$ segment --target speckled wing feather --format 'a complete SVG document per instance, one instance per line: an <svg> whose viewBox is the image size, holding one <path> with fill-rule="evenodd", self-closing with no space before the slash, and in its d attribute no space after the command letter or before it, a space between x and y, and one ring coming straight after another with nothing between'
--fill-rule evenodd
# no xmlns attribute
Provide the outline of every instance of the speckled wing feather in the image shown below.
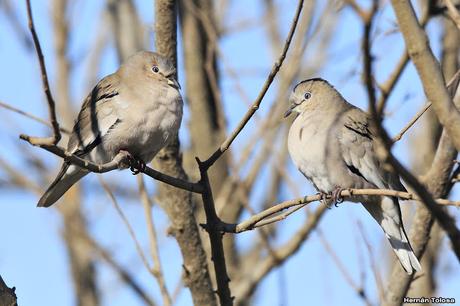
<svg viewBox="0 0 460 306"><path fill-rule="evenodd" d="M375 135L370 125L370 120L367 114L361 110L353 107L348 111L344 113L343 122L343 126L339 135L339 141L343 158L348 168L363 179L379 188L389 188L402 191L406 191L404 187L401 183L397 175L384 169L381 165L377 158L374 150L375 142ZM397 198L389 197L384 197L377 201L369 199L361 203L366 209L381 226L400 261L404 269L410 274L415 270L421 270L420 265L411 247L402 223L401 212Z"/></svg>
<svg viewBox="0 0 460 306"><path fill-rule="evenodd" d="M343 114L343 126L338 133L338 138L343 158L347 166L351 171L377 187L382 189L389 188L395 189L401 191L405 191L405 189L396 175L384 169L377 158L374 150L375 142L375 133L370 125L370 120L369 115L355 107L353 107Z"/></svg>
<svg viewBox="0 0 460 306"><path fill-rule="evenodd" d="M116 109L115 104L120 102L116 99L119 94L119 77L113 74L104 78L98 83L87 97L83 104L74 127L73 132L69 140L68 147L69 151L82 156L86 154L99 144L103 136L116 124L119 119Z"/></svg>

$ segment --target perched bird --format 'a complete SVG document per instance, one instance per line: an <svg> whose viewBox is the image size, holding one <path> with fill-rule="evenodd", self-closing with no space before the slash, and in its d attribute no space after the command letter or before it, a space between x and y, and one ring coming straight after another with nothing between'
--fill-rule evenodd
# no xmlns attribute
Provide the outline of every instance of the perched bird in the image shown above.
<svg viewBox="0 0 460 306"><path fill-rule="evenodd" d="M183 102L179 91L180 86L175 77L176 71L172 63L166 58L156 53L145 51L141 51L128 58L116 72L103 78L94 88L84 101L75 124L67 146L68 151L80 157L98 164L110 162L121 150L127 152L128 156L142 165L151 160L174 136L178 132L181 122L183 110ZM60 172L41 198L37 205L41 207L47 207L55 203L73 184L90 172L64 161Z"/></svg>
<svg viewBox="0 0 460 306"><path fill-rule="evenodd" d="M287 118L293 111L298 114L289 130L288 141L288 149L292 159L299 170L314 186L322 194L332 194L335 202L343 189L356 188L391 189L401 191L406 191L397 175L386 170L377 158L376 153L375 133L372 128L369 116L362 110L348 103L337 90L326 81L318 77L300 82L294 89L290 97L290 106L285 114ZM350 200L354 202L360 202L383 229L393 249L406 272L410 274L421 269L420 263L414 254L404 229L398 199L393 197L361 196L353 196Z"/></svg>

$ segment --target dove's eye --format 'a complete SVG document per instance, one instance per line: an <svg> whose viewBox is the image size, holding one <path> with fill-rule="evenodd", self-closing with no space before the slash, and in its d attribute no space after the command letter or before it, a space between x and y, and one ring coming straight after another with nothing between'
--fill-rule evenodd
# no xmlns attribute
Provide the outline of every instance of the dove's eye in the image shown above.
<svg viewBox="0 0 460 306"><path fill-rule="evenodd" d="M310 92L306 92L304 95L305 100L306 99L309 99L311 97L311 93Z"/></svg>
<svg viewBox="0 0 460 306"><path fill-rule="evenodd" d="M152 70L154 73L158 73L160 71L158 67L157 66L153 66L152 69Z"/></svg>

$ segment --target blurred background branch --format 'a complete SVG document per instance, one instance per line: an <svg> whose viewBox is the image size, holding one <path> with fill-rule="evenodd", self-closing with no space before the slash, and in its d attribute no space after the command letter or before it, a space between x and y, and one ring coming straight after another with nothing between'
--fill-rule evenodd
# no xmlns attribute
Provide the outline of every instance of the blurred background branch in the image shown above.
<svg viewBox="0 0 460 306"><path fill-rule="evenodd" d="M281 120L293 83L312 77L322 77L330 81L348 99L364 109L369 99L375 102L376 112L382 119L382 127L388 135L396 135L405 126L410 127L391 148L391 153L427 190L433 199L444 198L446 204L458 203L458 176L457 151L446 126L441 124L433 107L427 108L420 118L408 124L428 102L414 64L416 60L399 33L398 22L388 1L332 1L305 1L289 51L258 109L227 152L221 156L209 170L209 181L218 218L234 227L277 208L277 212L245 227L257 229L236 235L224 234L222 240L230 291L235 305L301 305L307 296L312 304L401 305L401 296L438 296L459 298L460 267L445 233L424 205L410 201L402 206L404 219L415 252L422 255L423 272L409 278L395 262L382 234L358 205L342 205L330 211L322 204L301 204L284 211L276 203L291 203L315 192L287 159L286 140L288 123ZM20 304L73 305L218 305L217 286L208 234L199 227L207 219L199 195L159 183L137 180L125 171L104 173L104 181L130 225L137 241L137 249L93 174L70 191L54 210L33 209L36 198L53 175L57 159L53 155L18 142L17 134L31 131L35 134L50 134L47 105L27 23L26 1L2 0L0 4L0 63L2 70L0 101L2 151L0 155L0 232L4 233L0 255L0 271L6 283L16 285ZM176 61L185 104L184 122L175 142L155 158L152 168L167 174L196 191L200 174L194 158L206 159L237 129L240 121L257 97L285 43L298 2L275 0L236 1L228 0L125 0L85 1L50 0L42 2L31 1L36 32L41 42L64 144L83 97L99 78L112 72L126 57L140 49L156 50ZM444 77L431 82L438 84L450 79L458 69L459 35L455 15L460 3L453 1L412 2L420 25L417 31L426 36L436 62L440 63ZM442 211L458 224L458 209L444 205ZM458 96L452 100L458 106Z"/></svg>

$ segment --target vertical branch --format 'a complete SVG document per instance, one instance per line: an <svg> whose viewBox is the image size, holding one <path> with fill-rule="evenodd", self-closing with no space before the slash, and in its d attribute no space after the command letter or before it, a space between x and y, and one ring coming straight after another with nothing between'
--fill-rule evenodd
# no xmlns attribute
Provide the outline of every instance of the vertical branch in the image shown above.
<svg viewBox="0 0 460 306"><path fill-rule="evenodd" d="M429 191L436 197L445 196L449 191L449 180L453 165L453 160L457 153L446 131L444 130L441 137L435 156L430 168L427 173L423 178L424 184L429 187ZM430 238L430 231L433 224L434 217L428 207L419 205L416 212L409 236L414 252L419 259L423 253ZM390 278L386 292L385 299L381 304L385 306L392 306L401 305L403 297L406 296L410 285L413 279L413 275L407 275L400 267L395 265Z"/></svg>
<svg viewBox="0 0 460 306"><path fill-rule="evenodd" d="M364 23L363 49L364 73L364 81L366 86L368 98L368 102L371 108L373 113L377 114L376 105L376 95L374 87L373 73L372 70L373 58L371 50L371 33L373 25L374 18L378 8L378 0L374 0L370 11L365 13L362 18Z"/></svg>
<svg viewBox="0 0 460 306"><path fill-rule="evenodd" d="M77 302L78 306L91 306L99 304L99 292L97 284L97 277L93 255L82 236L87 234L87 221L81 210L81 188L77 185L72 188L64 195L63 199L64 205L59 205L58 209L62 216L64 225L63 232L64 241L68 256L71 268ZM54 45L56 64L56 80L55 92L60 102L57 106L59 112L65 126L72 126L75 114L72 105L70 95L70 82L71 66L67 55L69 44L69 25L67 17L68 0L52 0L52 17L54 40Z"/></svg>
<svg viewBox="0 0 460 306"><path fill-rule="evenodd" d="M217 293L219 297L220 303L223 306L233 305L233 298L230 291L229 284L230 279L227 272L223 247L222 238L224 233L221 233L218 227L221 222L216 213L215 206L209 181L207 169L203 163L197 158L197 163L199 167L201 176L201 183L205 189L202 194L202 197L204 208L206 215L206 223L204 226L209 235L211 246L212 260L214 264L215 273L217 285Z"/></svg>
<svg viewBox="0 0 460 306"><path fill-rule="evenodd" d="M121 62L136 52L143 49L144 45L142 39L142 29L140 21L136 11L135 6L132 0L109 0L107 7L111 23L114 31L116 48L119 61Z"/></svg>
<svg viewBox="0 0 460 306"><path fill-rule="evenodd" d="M418 280L411 285L408 294L410 296L434 296L437 287L435 273L442 248L442 241L444 234L436 222L433 226L429 235L430 239L426 250L421 262L424 273ZM412 151L412 158L415 162L415 167L422 171L419 173L425 173L430 167L436 152L436 148L439 143L442 130L438 120L433 112L428 112L425 116L423 131L417 135L416 142L412 147L417 149ZM458 58L460 43L460 37L458 29L453 22L444 17L443 24L444 30L441 60L441 64L445 78L450 80L458 68Z"/></svg>
<svg viewBox="0 0 460 306"><path fill-rule="evenodd" d="M193 211L192 195L188 192L180 191L172 187L161 184L158 186L159 194L159 203L167 214L171 222L171 231L178 243L184 260L184 283L190 288L194 305L217 305L217 301L212 286L208 269L206 257L199 234ZM157 0L155 3L155 28L156 38L155 43L157 52L168 57L176 64L177 60L176 45L177 47L177 1L173 0ZM155 159L155 164L160 171L182 179L186 179L186 175L182 166L182 160L178 135L175 135L173 142L162 150Z"/></svg>
<svg viewBox="0 0 460 306"><path fill-rule="evenodd" d="M427 97L432 103L438 117L442 125L448 132L457 150L460 150L460 113L453 103L446 88L445 81L438 62L431 51L426 34L418 22L413 8L410 2L405 0L391 0L398 22L399 26L404 38L408 52L416 68L423 85L424 90Z"/></svg>
<svg viewBox="0 0 460 306"><path fill-rule="evenodd" d="M31 0L26 0L28 19L28 26L32 36L36 51L40 66L42 81L43 89L45 93L47 99L50 119L53 129L53 136L47 138L27 137L32 141L37 144L54 145L58 143L61 137L59 126L56 115L55 102L52 96L49 84L45 63L44 58L38 37L35 29L30 1Z"/></svg>
<svg viewBox="0 0 460 306"><path fill-rule="evenodd" d="M209 156L225 137L225 128L220 117L221 102L218 98L220 92L213 94L212 83L218 84L218 80L212 81L211 75L217 76L217 69L215 61L215 56L218 36L213 19L213 1L207 0L182 0L180 7L180 15L184 55L184 61L186 77L186 95L190 110L189 130L191 135L191 156ZM223 182L228 175L228 168L226 159L222 158L209 172L210 180L213 190L219 191ZM215 36L207 35L205 30L206 26L215 32ZM197 170L195 176L199 175Z"/></svg>
<svg viewBox="0 0 460 306"><path fill-rule="evenodd" d="M172 304L170 296L168 292L162 270L158 247L157 238L153 219L152 214L152 204L146 190L143 178L142 176L138 176L138 182L141 200L144 208L144 213L146 217L150 246L150 251L153 262L153 267L150 269L152 273L157 280L163 300L163 306L169 306Z"/></svg>

